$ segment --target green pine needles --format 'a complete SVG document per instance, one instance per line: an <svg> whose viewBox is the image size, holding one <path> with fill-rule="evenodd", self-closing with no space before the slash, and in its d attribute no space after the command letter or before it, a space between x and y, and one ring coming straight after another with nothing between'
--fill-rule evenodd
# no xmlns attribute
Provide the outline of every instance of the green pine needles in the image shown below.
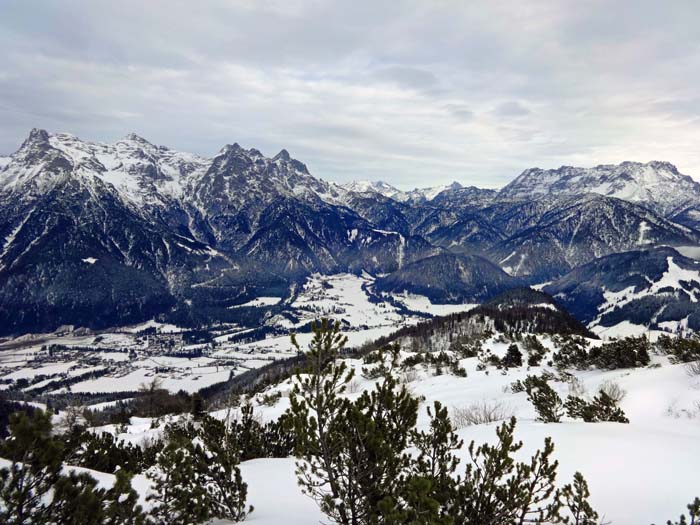
<svg viewBox="0 0 700 525"><path fill-rule="evenodd" d="M572 484L558 489L556 482L558 463L552 459L554 445L550 439L526 462L518 462L514 456L523 445L514 438L515 418L497 428L497 443L478 446L472 442L467 449L467 464L461 470L459 452L463 444L455 433L446 409L437 402L428 411L430 423L428 431L418 431L416 425L420 402L389 375L383 377L372 391L366 392L353 401L345 393L354 374L340 358L346 341L336 323L323 320L313 326L313 337L306 354L308 367L298 371L292 395L289 419L296 435L297 477L303 491L317 501L322 511L334 522L344 525L451 525L490 525L540 523L570 523L574 525L593 525L599 519L588 502L588 487L583 477L577 473Z"/></svg>

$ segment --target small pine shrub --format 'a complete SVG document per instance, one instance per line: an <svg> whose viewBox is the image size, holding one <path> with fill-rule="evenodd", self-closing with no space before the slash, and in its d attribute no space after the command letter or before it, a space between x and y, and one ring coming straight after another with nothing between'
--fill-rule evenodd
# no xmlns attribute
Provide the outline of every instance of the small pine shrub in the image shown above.
<svg viewBox="0 0 700 525"><path fill-rule="evenodd" d="M529 375L522 383L529 400L533 405L538 415L538 420L547 423L556 423L561 421L561 418L564 413L564 406L560 397L548 383L546 377L542 376L535 376Z"/></svg>
<svg viewBox="0 0 700 525"><path fill-rule="evenodd" d="M505 355L501 361L502 366L506 368L513 368L522 366L523 362L523 356L517 344L511 343L508 348Z"/></svg>

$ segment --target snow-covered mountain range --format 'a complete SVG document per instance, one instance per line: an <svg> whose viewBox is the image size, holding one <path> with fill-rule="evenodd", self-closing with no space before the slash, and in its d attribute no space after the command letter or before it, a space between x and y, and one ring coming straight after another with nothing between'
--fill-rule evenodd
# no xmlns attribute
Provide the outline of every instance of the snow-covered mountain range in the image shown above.
<svg viewBox="0 0 700 525"><path fill-rule="evenodd" d="M381 182L330 183L311 174L305 165L283 150L271 158L236 144L226 145L212 159L175 151L131 134L112 144L89 142L67 134L53 134L35 128L14 155L0 159L0 313L4 333L53 329L59 324L103 326L167 315L197 323L230 318L230 306L258 295L287 293L311 273L367 272L383 278L378 283L395 292L433 290L446 301L485 300L508 284L538 283L564 278L567 273L606 255L661 246L691 246L700 244L700 185L666 162L632 163L591 168L528 169L500 191L457 184L405 192Z"/></svg>
<svg viewBox="0 0 700 525"><path fill-rule="evenodd" d="M567 195L587 193L594 193L645 205L662 215L672 217L681 214L689 207L695 207L700 201L700 184L689 176L681 174L675 166L667 162L653 161L647 163L631 162L623 162L617 165L601 165L591 168L581 168L568 166L547 170L533 168L526 170L499 192L500 198L519 199L541 195Z"/></svg>

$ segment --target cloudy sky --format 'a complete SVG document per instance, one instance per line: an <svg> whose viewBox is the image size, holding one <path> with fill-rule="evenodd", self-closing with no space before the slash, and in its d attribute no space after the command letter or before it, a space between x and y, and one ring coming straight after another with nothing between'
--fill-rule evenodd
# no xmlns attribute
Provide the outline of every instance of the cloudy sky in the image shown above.
<svg viewBox="0 0 700 525"><path fill-rule="evenodd" d="M158 144L211 156L225 144L236 142L271 155L285 147L316 175L330 180L381 179L406 189L452 182L493 187L502 185L528 166L591 165L629 160L667 160L700 180L700 8L696 0L682 1L457 1L341 0L116 1L0 0L0 153L12 153L32 127L69 132L89 140L112 141L133 131Z"/></svg>

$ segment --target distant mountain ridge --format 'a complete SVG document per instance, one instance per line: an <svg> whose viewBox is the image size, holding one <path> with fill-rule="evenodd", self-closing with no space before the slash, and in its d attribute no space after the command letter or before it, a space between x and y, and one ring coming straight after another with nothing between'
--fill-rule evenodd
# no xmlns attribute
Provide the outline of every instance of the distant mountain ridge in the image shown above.
<svg viewBox="0 0 700 525"><path fill-rule="evenodd" d="M587 169L527 170L500 191L456 184L404 192L382 182L338 185L313 176L305 165L283 150L271 158L235 143L227 145L211 158L175 151L130 134L111 145L84 141L72 135L34 129L13 156L0 158L0 315L2 334L51 329L58 324L109 325L174 314L183 322L230 319L229 306L242 298L265 292L281 294L312 273L370 272L386 290L422 293L444 302L481 301L512 286L560 279L581 266L611 254L660 246L700 245L698 184L666 162L631 163Z"/></svg>
<svg viewBox="0 0 700 525"><path fill-rule="evenodd" d="M689 176L681 174L673 164L667 162L655 161L644 163L626 161L616 165L601 165L590 168L582 168L567 166L547 170L532 168L523 172L499 192L499 198L518 199L540 195L567 195L587 193L594 193L645 205L664 216L674 216L683 211L686 206L700 202L700 184Z"/></svg>
<svg viewBox="0 0 700 525"><path fill-rule="evenodd" d="M700 261L686 257L670 247L660 247L651 249L614 254L598 259L573 270L568 274L544 287L544 291L551 294L575 316L585 322L603 328L612 326L625 321L646 329L664 329L675 331L700 329Z"/></svg>

